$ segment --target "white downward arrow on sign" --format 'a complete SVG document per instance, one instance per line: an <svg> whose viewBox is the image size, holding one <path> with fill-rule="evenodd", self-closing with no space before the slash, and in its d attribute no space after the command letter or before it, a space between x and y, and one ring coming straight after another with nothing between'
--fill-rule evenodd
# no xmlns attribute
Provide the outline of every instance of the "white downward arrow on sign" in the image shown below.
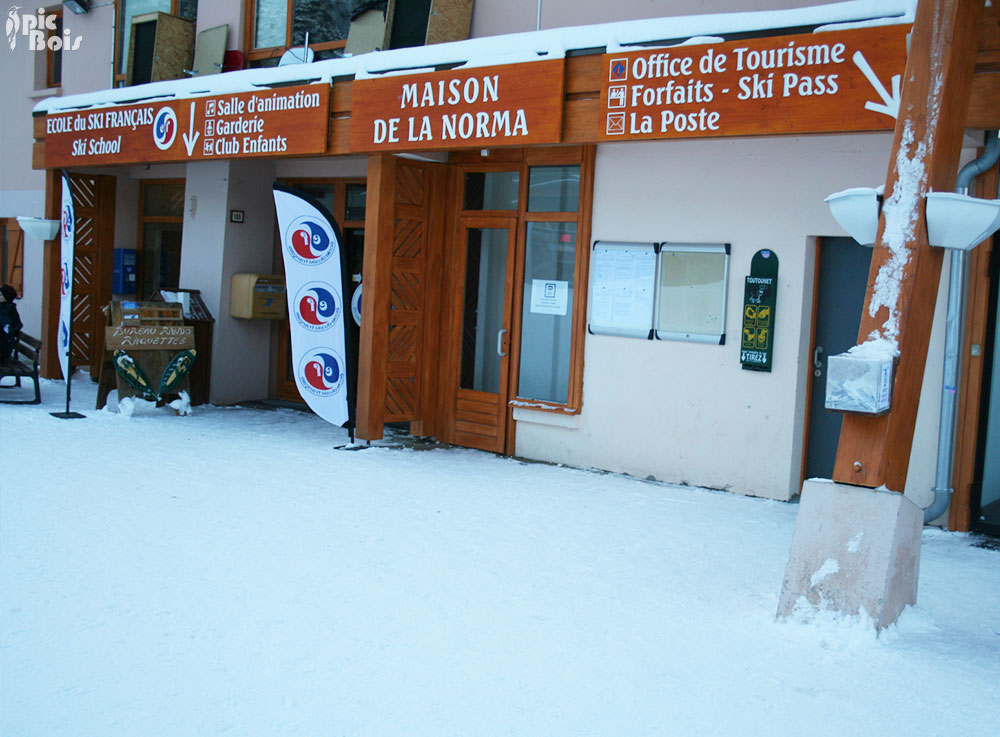
<svg viewBox="0 0 1000 737"><path fill-rule="evenodd" d="M181 134L189 157L192 156L195 144L200 136L200 133L195 131L195 112L196 104L193 100L190 105L189 128L189 133Z"/></svg>
<svg viewBox="0 0 1000 737"><path fill-rule="evenodd" d="M881 98L884 104L868 101L864 104L866 109L885 114L895 119L898 115L900 100L900 89L901 75L894 75L891 80L892 88L892 95L887 91L861 52L857 50L851 58L868 80Z"/></svg>

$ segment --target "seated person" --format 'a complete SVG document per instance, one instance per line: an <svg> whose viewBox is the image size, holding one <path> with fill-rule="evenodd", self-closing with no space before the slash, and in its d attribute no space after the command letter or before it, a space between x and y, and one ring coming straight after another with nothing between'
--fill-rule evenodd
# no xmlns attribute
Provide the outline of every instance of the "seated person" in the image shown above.
<svg viewBox="0 0 1000 737"><path fill-rule="evenodd" d="M16 360L14 354L17 336L23 325L14 302L16 298L16 291L10 284L5 284L0 287L0 362L8 362Z"/></svg>

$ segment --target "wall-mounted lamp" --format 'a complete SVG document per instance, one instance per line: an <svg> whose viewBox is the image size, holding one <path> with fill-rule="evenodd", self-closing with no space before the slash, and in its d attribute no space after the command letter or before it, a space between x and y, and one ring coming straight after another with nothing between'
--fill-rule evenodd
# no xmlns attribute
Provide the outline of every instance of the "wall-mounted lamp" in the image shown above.
<svg viewBox="0 0 1000 737"><path fill-rule="evenodd" d="M849 189L829 195L825 200L829 206L831 213L840 226L861 245L872 246L876 240L879 216L882 204L882 195L879 189L867 187Z"/></svg>
<svg viewBox="0 0 1000 737"><path fill-rule="evenodd" d="M22 230L31 238L44 241L53 240L59 232L60 228L60 221L35 217L19 216L16 219Z"/></svg>
<svg viewBox="0 0 1000 737"><path fill-rule="evenodd" d="M63 5L75 14L86 14L90 8L90 0L63 0Z"/></svg>
<svg viewBox="0 0 1000 737"><path fill-rule="evenodd" d="M1000 200L986 200L955 193L941 192L929 192L926 197L926 219L929 244L933 246L968 251L1000 229Z"/></svg>

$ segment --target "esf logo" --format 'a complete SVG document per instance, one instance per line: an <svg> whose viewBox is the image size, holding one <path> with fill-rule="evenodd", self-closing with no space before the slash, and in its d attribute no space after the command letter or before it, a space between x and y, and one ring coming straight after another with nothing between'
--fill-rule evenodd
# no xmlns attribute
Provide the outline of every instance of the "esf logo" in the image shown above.
<svg viewBox="0 0 1000 737"><path fill-rule="evenodd" d="M60 346L64 351L68 348L69 344L69 332L68 327L65 321L60 321Z"/></svg>
<svg viewBox="0 0 1000 737"><path fill-rule="evenodd" d="M311 331L319 331L327 329L336 323L341 313L341 306L333 288L325 282L309 282L300 289L296 295L293 305L295 318L302 327Z"/></svg>
<svg viewBox="0 0 1000 737"><path fill-rule="evenodd" d="M154 144L161 150L167 150L172 146L175 140L178 127L177 116L173 109L165 107L159 110L154 117L152 129Z"/></svg>
<svg viewBox="0 0 1000 737"><path fill-rule="evenodd" d="M73 223L73 215L70 207L68 205L63 208L61 221L62 225L62 231L63 237L68 238L72 235Z"/></svg>
<svg viewBox="0 0 1000 737"><path fill-rule="evenodd" d="M61 297L64 297L68 294L70 286L69 273L69 265L64 261L61 266L61 278L60 285Z"/></svg>
<svg viewBox="0 0 1000 737"><path fill-rule="evenodd" d="M306 265L316 265L326 262L336 251L333 235L326 225L309 216L302 216L292 221L286 234L286 248L289 254L296 262Z"/></svg>
<svg viewBox="0 0 1000 737"><path fill-rule="evenodd" d="M337 393L344 383L344 363L338 354L328 347L319 347L307 352L300 361L298 370L299 386L314 395L320 397L330 397Z"/></svg>

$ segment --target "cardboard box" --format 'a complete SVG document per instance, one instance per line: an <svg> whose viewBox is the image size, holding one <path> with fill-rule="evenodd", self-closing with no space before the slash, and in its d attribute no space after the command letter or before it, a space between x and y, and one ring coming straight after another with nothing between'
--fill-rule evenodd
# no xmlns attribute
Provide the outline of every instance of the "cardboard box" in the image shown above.
<svg viewBox="0 0 1000 737"><path fill-rule="evenodd" d="M230 313L234 317L246 319L284 319L287 315L287 304L284 275L234 274L231 281Z"/></svg>

